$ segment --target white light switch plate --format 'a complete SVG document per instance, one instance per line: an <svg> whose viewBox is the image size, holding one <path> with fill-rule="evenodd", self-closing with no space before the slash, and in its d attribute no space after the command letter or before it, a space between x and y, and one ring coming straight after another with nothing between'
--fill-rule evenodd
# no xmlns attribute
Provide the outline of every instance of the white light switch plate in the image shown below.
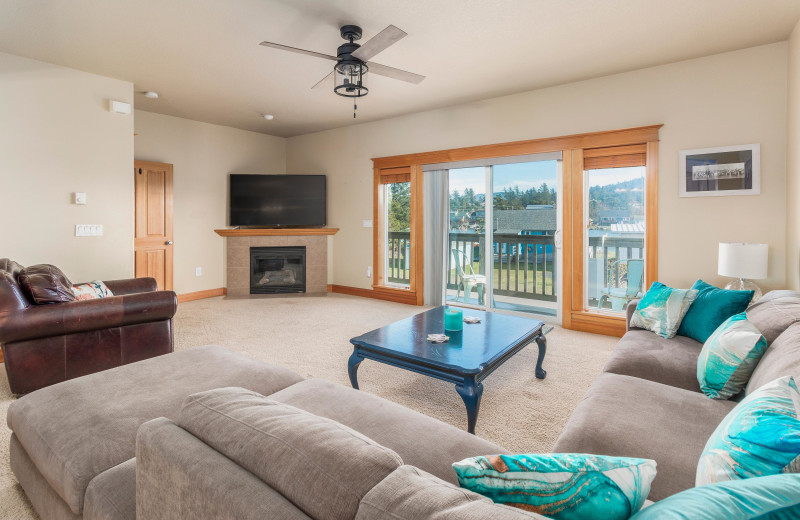
<svg viewBox="0 0 800 520"><path fill-rule="evenodd" d="M103 236L103 225L75 225L75 237L92 236Z"/></svg>
<svg viewBox="0 0 800 520"><path fill-rule="evenodd" d="M74 204L79 205L85 205L87 202L87 197L85 192L75 192L74 195Z"/></svg>
<svg viewBox="0 0 800 520"><path fill-rule="evenodd" d="M372 228L373 226L373 220L363 220L362 222L362 226L365 228Z"/></svg>
<svg viewBox="0 0 800 520"><path fill-rule="evenodd" d="M198 277L202 276L202 267L196 267L195 272L195 276Z"/></svg>

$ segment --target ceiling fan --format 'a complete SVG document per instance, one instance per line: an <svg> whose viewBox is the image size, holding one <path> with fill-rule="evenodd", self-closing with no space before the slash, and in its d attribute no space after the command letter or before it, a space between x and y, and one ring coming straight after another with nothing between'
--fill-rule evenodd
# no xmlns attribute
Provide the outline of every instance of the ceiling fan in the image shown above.
<svg viewBox="0 0 800 520"><path fill-rule="evenodd" d="M369 91L366 85L366 75L369 70L375 74L416 84L424 80L425 76L416 74L370 61L370 59L407 35L404 31L392 25L386 28L362 45L354 43L362 37L362 29L355 25L345 25L340 28L341 37L348 41L337 48L337 56L334 56L271 42L263 41L260 45L331 60L336 62L331 72L311 88L313 89L324 85L330 77L334 76L334 92L341 96L355 98L366 96ZM354 119L357 107L354 100Z"/></svg>

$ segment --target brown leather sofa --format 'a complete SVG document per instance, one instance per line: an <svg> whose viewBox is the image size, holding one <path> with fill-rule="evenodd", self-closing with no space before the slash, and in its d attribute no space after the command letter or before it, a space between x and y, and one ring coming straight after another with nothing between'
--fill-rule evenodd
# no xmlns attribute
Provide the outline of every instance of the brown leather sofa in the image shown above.
<svg viewBox="0 0 800 520"><path fill-rule="evenodd" d="M173 291L158 291L155 280L151 278L116 280L104 282L114 295L106 298L40 305L33 304L20 286L18 279L22 266L7 259L0 259L0 341L11 392L18 394L24 394L59 382L160 355L173 352L173 333L172 318L177 309L177 297Z"/></svg>

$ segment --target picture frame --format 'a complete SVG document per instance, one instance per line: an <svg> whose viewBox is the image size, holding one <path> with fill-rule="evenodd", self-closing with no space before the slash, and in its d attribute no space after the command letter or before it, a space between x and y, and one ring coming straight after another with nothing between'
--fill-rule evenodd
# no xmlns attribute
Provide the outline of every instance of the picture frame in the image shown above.
<svg viewBox="0 0 800 520"><path fill-rule="evenodd" d="M760 195L760 144L741 145L685 150L679 152L679 167L680 177L679 181L680 197L728 196L739 195Z"/></svg>

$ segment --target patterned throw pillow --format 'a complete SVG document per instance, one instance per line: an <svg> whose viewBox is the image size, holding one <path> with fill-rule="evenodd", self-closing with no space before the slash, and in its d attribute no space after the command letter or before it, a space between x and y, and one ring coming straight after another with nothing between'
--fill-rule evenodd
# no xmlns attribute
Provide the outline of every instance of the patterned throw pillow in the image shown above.
<svg viewBox="0 0 800 520"><path fill-rule="evenodd" d="M75 296L76 300L85 300L109 297L114 295L102 281L97 280L88 283L75 286L72 289Z"/></svg>
<svg viewBox="0 0 800 520"><path fill-rule="evenodd" d="M683 318L689 309L697 295L698 291L693 289L688 290L671 288L659 282L654 282L639 303L631 318L630 326L650 330L667 339L674 337Z"/></svg>
<svg viewBox="0 0 800 520"><path fill-rule="evenodd" d="M460 486L488 497L497 502L534 512L555 520L577 520L588 519L625 520L640 509L645 501L656 473L656 464L654 460L581 454L529 454L525 455L500 455L473 457L453 464Z"/></svg>
<svg viewBox="0 0 800 520"><path fill-rule="evenodd" d="M697 378L703 392L710 397L716 399L728 399L745 388L755 367L767 348L767 341L754 325L746 319L746 313L742 312L729 318L715 330L705 343L698 359L697 370Z"/></svg>
<svg viewBox="0 0 800 520"><path fill-rule="evenodd" d="M729 481L692 488L671 496L644 509L633 517L632 520L785 520L800 518L800 474L781 474L743 480Z"/></svg>
<svg viewBox="0 0 800 520"><path fill-rule="evenodd" d="M711 435L699 460L696 477L696 486L719 482L786 473L800 473L800 393L792 376L785 376L764 385L741 401L725 418Z"/></svg>

